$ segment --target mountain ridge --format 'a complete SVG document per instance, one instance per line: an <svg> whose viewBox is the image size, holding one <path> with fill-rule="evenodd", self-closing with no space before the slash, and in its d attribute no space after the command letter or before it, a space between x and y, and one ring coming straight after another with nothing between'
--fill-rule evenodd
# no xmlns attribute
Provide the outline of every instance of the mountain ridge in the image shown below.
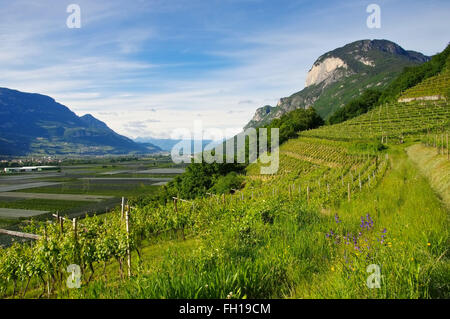
<svg viewBox="0 0 450 319"><path fill-rule="evenodd" d="M357 97L367 88L384 88L406 67L420 64L429 60L431 58L418 52L404 49L394 42L387 40L369 40L365 39L352 42L323 54L316 59L307 75L305 86L302 90L287 97L280 98L276 106L267 105L257 109L254 116L244 128L256 127L268 124L271 120L298 108L305 108L313 107L325 119L353 98Z"/></svg>
<svg viewBox="0 0 450 319"><path fill-rule="evenodd" d="M51 97L36 93L29 93L7 88L0 87L0 117L2 121L0 125L0 154L20 156L34 154L56 155L61 154L94 155L143 154L161 151L155 145L141 145L115 132L104 123L90 114L79 117L66 106L57 102Z"/></svg>

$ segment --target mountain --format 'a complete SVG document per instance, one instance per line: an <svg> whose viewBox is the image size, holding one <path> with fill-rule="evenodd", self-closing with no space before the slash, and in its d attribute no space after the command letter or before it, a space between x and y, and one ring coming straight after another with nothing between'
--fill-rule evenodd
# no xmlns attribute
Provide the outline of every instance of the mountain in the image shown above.
<svg viewBox="0 0 450 319"><path fill-rule="evenodd" d="M161 151L159 147L152 145L141 145L124 136L117 134L104 123L89 114L79 117L67 107L58 103L49 96L31 93L26 93L6 88L0 88L0 128L0 155L19 155L38 154L47 155L66 154L89 155L124 154L141 154Z"/></svg>
<svg viewBox="0 0 450 319"><path fill-rule="evenodd" d="M298 108L306 108L313 107L322 118L326 119L334 112L352 99L359 96L366 88L382 89L392 82L405 67L418 65L429 60L430 58L418 52L405 50L397 44L387 40L359 40L324 54L316 60L307 75L304 89L288 97L281 98L276 106L267 105L257 109L253 119L243 128L256 127L267 124L273 119Z"/></svg>

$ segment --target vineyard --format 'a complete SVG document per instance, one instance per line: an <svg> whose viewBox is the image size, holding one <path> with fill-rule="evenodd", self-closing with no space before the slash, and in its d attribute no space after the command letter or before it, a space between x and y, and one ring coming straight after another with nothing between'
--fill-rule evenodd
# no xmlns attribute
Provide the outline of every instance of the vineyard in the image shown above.
<svg viewBox="0 0 450 319"><path fill-rule="evenodd" d="M312 130L301 133L301 136L323 138L329 138L339 140L360 140L376 138L383 141L396 140L401 140L407 135L414 135L423 134L427 132L436 132L449 131L450 123L450 108L448 102L444 100L437 101L416 101L404 103L399 102L381 105L365 114L342 123L330 126L325 126L316 130Z"/></svg>
<svg viewBox="0 0 450 319"><path fill-rule="evenodd" d="M51 222L31 221L22 231L32 239L0 250L0 295L7 297L27 297L32 290L34 297L109 298L263 298L276 297L413 298L449 297L448 215L426 181L409 162L403 149L404 145L422 140L427 147L433 147L442 158L449 156L448 138L450 110L447 100L385 104L346 122L303 132L280 146L279 171L272 175L260 175L261 163L249 164L243 188L224 194L209 194L191 201L176 197L165 204L141 204L132 200L104 215L73 219L57 215ZM142 251L162 241L171 241L177 247L192 240L196 243L186 252L176 248L161 251L160 258L149 258ZM368 289L365 285L367 274L366 267L371 264L383 265L383 289ZM106 279L111 265L116 265L116 285L110 285ZM81 289L70 289L77 282L81 283ZM74 271L68 265L78 265L80 271Z"/></svg>
<svg viewBox="0 0 450 319"><path fill-rule="evenodd" d="M50 295L64 288L67 278L66 267L71 264L78 264L84 276L83 281L88 285L95 272L94 265L103 265L115 261L119 266L120 279L135 272L131 263L126 260L132 250L138 252L144 240L150 240L168 232L180 232L183 238L207 234L212 226L223 221L224 215L237 211L241 214L245 208L259 205L261 199L272 198L276 201L291 199L307 203L313 206L322 206L348 195L347 192L355 192L363 187L375 187L377 179L381 178L388 164L386 160L381 161L373 157L366 159L342 159L343 167L338 169L322 168L311 166L307 174L302 170L302 180L296 176L288 174L293 179L286 179L284 172L272 182L256 190L250 186L233 195L214 196L189 202L176 200L164 206L149 206L136 208L125 206L125 213L117 209L106 216L87 217L78 222L60 217L53 223L33 223L24 230L39 236L37 240L28 244L18 243L7 249L1 250L0 260L1 266L2 290L4 294L10 282L13 286L12 295L25 296L31 282L42 287L42 295ZM317 150L315 157L325 156L324 150ZM297 161L297 167L308 164Z"/></svg>
<svg viewBox="0 0 450 319"><path fill-rule="evenodd" d="M399 99L400 101L404 100L421 99L431 98L438 99L446 99L450 98L450 63L447 61L447 65L440 74L429 78L425 80L419 84L407 90L401 95Z"/></svg>

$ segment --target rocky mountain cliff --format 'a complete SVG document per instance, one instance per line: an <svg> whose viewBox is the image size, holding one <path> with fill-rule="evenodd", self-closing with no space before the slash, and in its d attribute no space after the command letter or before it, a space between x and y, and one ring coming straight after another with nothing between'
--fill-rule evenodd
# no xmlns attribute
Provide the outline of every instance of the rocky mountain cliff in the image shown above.
<svg viewBox="0 0 450 319"><path fill-rule="evenodd" d="M124 136L118 134L109 128L106 124L89 114L79 117L67 107L58 103L50 97L43 95L22 92L5 88L0 88L0 155L22 155L37 154L48 155L65 154L88 155L153 153L161 149L153 145L141 145Z"/></svg>
<svg viewBox="0 0 450 319"><path fill-rule="evenodd" d="M298 108L306 108L313 107L325 120L340 107L352 99L358 96L367 88L382 88L389 84L405 67L421 64L430 58L418 52L405 50L395 43L387 40L360 40L326 53L319 57L308 72L304 89L288 97L281 98L275 107L267 105L257 109L253 118L244 128L257 127L268 123L273 119Z"/></svg>

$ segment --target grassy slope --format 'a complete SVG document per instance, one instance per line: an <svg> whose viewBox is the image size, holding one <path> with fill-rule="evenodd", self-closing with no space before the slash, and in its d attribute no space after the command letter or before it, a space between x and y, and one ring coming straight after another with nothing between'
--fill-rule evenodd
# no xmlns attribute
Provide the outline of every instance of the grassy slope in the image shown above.
<svg viewBox="0 0 450 319"><path fill-rule="evenodd" d="M425 178L424 179L399 146L391 154L391 168L380 184L374 191L366 193L351 203L343 202L341 206L331 212L338 214L346 227L358 222L358 217L370 212L379 228L387 228L386 239L387 247L382 248L374 260L370 262L362 260L359 256L354 257L353 262L347 263L343 257L342 250L330 261L328 271L315 275L294 288L291 297L322 298L403 298L450 297L450 266L448 249L449 221L448 212L441 204ZM381 265L382 289L367 289L365 282L368 275L364 268L371 262ZM349 271L348 266L355 269Z"/></svg>
<svg viewBox="0 0 450 319"><path fill-rule="evenodd" d="M439 194L447 208L450 209L450 162L447 158L447 155L438 155L435 148L428 147L421 144L417 144L407 148L407 154L416 165L419 170L428 178L431 185L436 191Z"/></svg>

